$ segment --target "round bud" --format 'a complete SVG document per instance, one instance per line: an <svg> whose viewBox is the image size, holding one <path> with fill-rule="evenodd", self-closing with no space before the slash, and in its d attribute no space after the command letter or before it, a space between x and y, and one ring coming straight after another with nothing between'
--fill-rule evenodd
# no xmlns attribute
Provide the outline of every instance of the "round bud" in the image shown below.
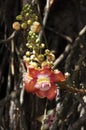
<svg viewBox="0 0 86 130"><path fill-rule="evenodd" d="M25 16L27 18L29 18L30 14L28 13L26 13Z"/></svg>
<svg viewBox="0 0 86 130"><path fill-rule="evenodd" d="M22 29L27 29L27 23L22 23L21 26Z"/></svg>
<svg viewBox="0 0 86 130"><path fill-rule="evenodd" d="M55 59L55 55L52 53L51 53L47 55L47 59L50 61L54 61Z"/></svg>
<svg viewBox="0 0 86 130"><path fill-rule="evenodd" d="M39 33L39 32L41 28L41 26L39 22L35 21L36 22L33 22L32 26L30 28L31 31L35 33Z"/></svg>
<svg viewBox="0 0 86 130"><path fill-rule="evenodd" d="M33 33L32 31L29 31L29 34L30 36L34 34Z"/></svg>
<svg viewBox="0 0 86 130"><path fill-rule="evenodd" d="M23 10L27 10L25 9L29 8L31 7L27 4L26 3L23 7Z"/></svg>
<svg viewBox="0 0 86 130"><path fill-rule="evenodd" d="M12 25L13 29L18 30L20 30L20 23L18 22L14 22Z"/></svg>
<svg viewBox="0 0 86 130"><path fill-rule="evenodd" d="M27 48L29 45L29 43L26 43Z"/></svg>
<svg viewBox="0 0 86 130"><path fill-rule="evenodd" d="M34 48L32 46L32 45L29 44L28 47L30 49Z"/></svg>
<svg viewBox="0 0 86 130"><path fill-rule="evenodd" d="M31 35L31 39L34 39L36 37L33 35Z"/></svg>
<svg viewBox="0 0 86 130"><path fill-rule="evenodd" d="M38 60L42 62L44 60L44 56L45 55L41 54L39 55L38 56Z"/></svg>
<svg viewBox="0 0 86 130"><path fill-rule="evenodd" d="M46 66L50 66L50 63L47 61L43 61L45 62L42 62L41 66L43 67Z"/></svg>
<svg viewBox="0 0 86 130"><path fill-rule="evenodd" d="M30 54L30 51L27 51L26 54L26 56L30 56L31 52Z"/></svg>
<svg viewBox="0 0 86 130"><path fill-rule="evenodd" d="M45 44L43 43L41 43L40 48L43 49L45 48Z"/></svg>
<svg viewBox="0 0 86 130"><path fill-rule="evenodd" d="M50 54L50 50L48 49L46 49L45 52L46 55Z"/></svg>
<svg viewBox="0 0 86 130"><path fill-rule="evenodd" d="M26 62L30 62L30 59L28 58L25 59Z"/></svg>
<svg viewBox="0 0 86 130"><path fill-rule="evenodd" d="M16 15L16 20L20 20L20 21L23 19L22 15L18 15L17 17Z"/></svg>
<svg viewBox="0 0 86 130"><path fill-rule="evenodd" d="M32 20L29 19L27 22L28 25L31 25L32 24Z"/></svg>

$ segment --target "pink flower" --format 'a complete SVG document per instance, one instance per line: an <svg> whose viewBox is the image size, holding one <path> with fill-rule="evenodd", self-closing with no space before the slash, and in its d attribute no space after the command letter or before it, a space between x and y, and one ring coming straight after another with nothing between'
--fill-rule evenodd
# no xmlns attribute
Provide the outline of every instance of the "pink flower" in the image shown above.
<svg viewBox="0 0 86 130"><path fill-rule="evenodd" d="M59 71L55 70L55 71L49 67L47 66L40 69L41 68L36 68L29 66L27 66L27 73L24 74L24 77L25 89L27 92L31 92L31 93L35 94L41 98L45 98L46 97L50 100L54 99L56 95L56 87L57 87L55 83L58 82L66 81L65 80L65 78L63 74Z"/></svg>
<svg viewBox="0 0 86 130"><path fill-rule="evenodd" d="M52 113L48 115L47 113L47 119L45 121L44 126L47 126L47 128L51 128L55 119L55 113L53 111Z"/></svg>

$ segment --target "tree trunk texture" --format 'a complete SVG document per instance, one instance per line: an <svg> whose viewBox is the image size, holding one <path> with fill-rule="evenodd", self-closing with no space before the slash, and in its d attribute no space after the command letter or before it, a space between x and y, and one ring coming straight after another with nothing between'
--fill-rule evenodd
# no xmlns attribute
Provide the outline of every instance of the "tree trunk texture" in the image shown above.
<svg viewBox="0 0 86 130"><path fill-rule="evenodd" d="M0 0L0 130L40 130L41 123L37 121L37 117L43 115L46 105L47 110L57 108L55 116L55 120L51 129L52 130L86 130L86 111L85 113L86 105L86 97L85 95L69 92L64 89L60 89L60 95L58 99L51 101L47 101L47 107L46 104L46 99L40 99L35 95L29 94L24 91L23 104L20 103L21 95L21 87L23 84L22 80L23 68L23 63L22 58L26 50L24 36L24 32L13 33L12 24L15 20L15 18L20 12L23 4L27 3L32 4L32 6L36 7L36 1L26 0ZM67 80L69 87L73 86L75 88L81 88L86 89L86 0L54 0L53 4L51 5L46 24L44 29L48 48L55 53L57 60L63 53L64 58L57 63L55 67L62 71L64 73L69 73L70 75ZM38 3L40 8L41 14L42 20L44 16L45 6L46 0L39 0ZM13 39L7 40L9 37L14 35ZM71 49L67 50L67 48L69 45ZM58 112L58 106L59 105L60 109ZM43 40L45 43L44 39Z"/></svg>

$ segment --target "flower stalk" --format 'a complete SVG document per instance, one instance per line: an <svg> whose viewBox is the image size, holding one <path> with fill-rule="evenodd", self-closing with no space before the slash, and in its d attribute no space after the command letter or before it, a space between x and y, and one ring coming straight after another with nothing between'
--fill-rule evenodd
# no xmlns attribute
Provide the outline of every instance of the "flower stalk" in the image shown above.
<svg viewBox="0 0 86 130"><path fill-rule="evenodd" d="M16 18L17 21L13 23L13 29L15 29L17 31L21 29L27 32L27 42L26 44L27 50L23 58L27 71L24 75L23 77L25 86L25 90L30 93L35 94L39 97L41 98L45 98L45 97L49 99L49 100L53 100L56 96L56 88L59 86L55 83L65 81L65 77L60 71L52 69L54 65L53 62L54 64L55 59L55 55L48 49L46 49L45 43L42 43L39 38L39 34L41 29L41 25L39 21L38 17L32 10L30 6L31 5L25 4L27 5L24 5L20 14Z"/></svg>

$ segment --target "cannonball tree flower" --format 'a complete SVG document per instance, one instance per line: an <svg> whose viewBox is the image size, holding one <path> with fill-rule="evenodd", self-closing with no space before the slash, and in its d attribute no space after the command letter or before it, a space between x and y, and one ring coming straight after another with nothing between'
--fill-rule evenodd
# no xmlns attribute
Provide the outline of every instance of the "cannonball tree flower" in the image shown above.
<svg viewBox="0 0 86 130"><path fill-rule="evenodd" d="M44 122L42 126L44 129L45 130L51 129L53 125L53 123L55 119L55 114L54 110L49 110L47 113L46 118L45 116Z"/></svg>
<svg viewBox="0 0 86 130"><path fill-rule="evenodd" d="M45 97L49 99L49 100L53 100L55 98L56 94L56 87L59 87L57 86L56 85L57 82L61 82L65 81L65 77L64 76L60 71L51 69L49 66L46 66L41 68L37 68L29 66L27 66L27 71L24 75L25 90L30 93L36 94L37 96L41 98L45 98Z"/></svg>
<svg viewBox="0 0 86 130"><path fill-rule="evenodd" d="M45 114L38 117L37 116L37 121L41 122L42 124L41 129L44 130L51 130L53 126L54 120L55 122L56 114L56 109L52 109L48 110Z"/></svg>

